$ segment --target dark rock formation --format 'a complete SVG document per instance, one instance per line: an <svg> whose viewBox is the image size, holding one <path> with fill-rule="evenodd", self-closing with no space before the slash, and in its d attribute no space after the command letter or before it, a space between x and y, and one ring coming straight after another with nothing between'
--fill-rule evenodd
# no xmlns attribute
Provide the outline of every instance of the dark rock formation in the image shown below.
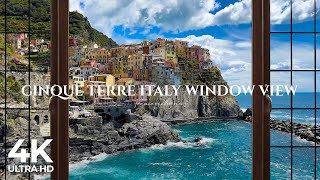
<svg viewBox="0 0 320 180"><path fill-rule="evenodd" d="M298 123L294 122L286 121L280 120L271 119L270 122L270 128L274 130L280 131L288 133L291 133L291 129L293 133L293 134L299 137L308 141L316 142L318 145L320 142L320 136L319 138L320 132L320 126L318 125L315 127L314 125ZM244 120L248 122L252 122L252 112L251 108L248 108L244 114ZM291 127L292 125L292 129Z"/></svg>
<svg viewBox="0 0 320 180"><path fill-rule="evenodd" d="M103 153L107 153L107 154L141 148L145 148L157 144L165 144L169 141L172 142L176 142L180 140L177 134L166 124L152 117L145 116L143 119L139 118L128 123L124 123L120 128L116 128L112 122L102 125L102 120L99 118L91 119L87 121L85 120L71 122L70 127L70 161L78 161L84 158L94 156Z"/></svg>
<svg viewBox="0 0 320 180"><path fill-rule="evenodd" d="M247 119L248 121L252 121L250 120L252 115L252 110L253 109L249 108L243 113L242 120L246 120Z"/></svg>

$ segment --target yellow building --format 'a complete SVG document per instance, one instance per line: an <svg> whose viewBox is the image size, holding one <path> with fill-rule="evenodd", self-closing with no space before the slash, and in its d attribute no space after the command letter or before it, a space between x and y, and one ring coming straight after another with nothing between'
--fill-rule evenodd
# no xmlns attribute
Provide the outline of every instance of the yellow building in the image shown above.
<svg viewBox="0 0 320 180"><path fill-rule="evenodd" d="M176 58L176 52L173 45L167 45L165 48L164 60L165 59L171 59Z"/></svg>
<svg viewBox="0 0 320 180"><path fill-rule="evenodd" d="M136 54L129 55L128 58L128 65L127 67L132 70L138 69L142 69L144 66L143 61L144 59L142 54L140 54L136 53Z"/></svg>
<svg viewBox="0 0 320 180"><path fill-rule="evenodd" d="M186 51L187 47L177 47L176 50L176 57L182 58L186 58L187 56L187 49Z"/></svg>
<svg viewBox="0 0 320 180"><path fill-rule="evenodd" d="M128 47L124 46L120 46L118 49L118 56L122 57L128 54Z"/></svg>
<svg viewBox="0 0 320 180"><path fill-rule="evenodd" d="M116 85L122 85L127 86L136 84L135 83L135 82L133 78L123 78L119 79L116 83Z"/></svg>
<svg viewBox="0 0 320 180"><path fill-rule="evenodd" d="M115 77L113 75L109 74L101 74L93 76L93 80L91 81L101 81L106 83L106 85L110 85L110 86L115 84ZM91 77L90 78L91 80Z"/></svg>
<svg viewBox="0 0 320 180"><path fill-rule="evenodd" d="M98 63L106 63L108 62L108 58L110 55L110 54L109 50L103 49L101 49L95 52L95 58Z"/></svg>
<svg viewBox="0 0 320 180"><path fill-rule="evenodd" d="M84 83L85 81L83 77L77 76L73 76L72 79L69 79L69 86L75 88L77 84L78 90L78 95L80 95L84 93ZM74 92L75 94L75 89Z"/></svg>
<svg viewBox="0 0 320 180"><path fill-rule="evenodd" d="M82 66L84 66L87 62L91 62L90 61L89 59L84 59L80 61L80 63L79 67Z"/></svg>
<svg viewBox="0 0 320 180"><path fill-rule="evenodd" d="M114 63L113 64L113 69L114 69L113 73L115 77L115 78L119 79L121 78L125 78L129 77L128 73L128 69L127 69L128 67L126 62L124 61L126 61L124 57L117 57L117 61Z"/></svg>

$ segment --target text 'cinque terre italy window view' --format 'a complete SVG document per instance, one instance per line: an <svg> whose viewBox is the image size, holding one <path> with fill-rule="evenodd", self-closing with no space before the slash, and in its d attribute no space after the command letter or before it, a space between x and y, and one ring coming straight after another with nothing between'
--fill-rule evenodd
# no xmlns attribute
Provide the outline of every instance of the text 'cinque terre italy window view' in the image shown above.
<svg viewBox="0 0 320 180"><path fill-rule="evenodd" d="M70 0L68 52L68 85L60 88L63 94L60 98L68 101L69 118L64 122L69 124L69 179L252 179L252 4L250 0L102 0ZM318 14L320 3L310 0L270 0L270 67L272 107L270 125L270 175L272 179L315 179L315 174L320 174L320 153L316 140L320 140L318 126L320 102L320 63L316 54L320 45L318 38ZM52 49L50 0L33 0L29 1L9 0L1 0L0 37L0 145L5 149L0 149L0 179L47 179L51 177L49 172L11 172L5 169L8 164L19 164L19 162L5 157L19 139L26 139L20 146L28 146L30 139L37 139L39 144L44 143L50 136L50 96L46 95L53 74L50 67ZM50 146L46 146L45 151L50 155ZM38 158L40 164L47 162L42 158ZM257 87L263 92L265 87Z"/></svg>

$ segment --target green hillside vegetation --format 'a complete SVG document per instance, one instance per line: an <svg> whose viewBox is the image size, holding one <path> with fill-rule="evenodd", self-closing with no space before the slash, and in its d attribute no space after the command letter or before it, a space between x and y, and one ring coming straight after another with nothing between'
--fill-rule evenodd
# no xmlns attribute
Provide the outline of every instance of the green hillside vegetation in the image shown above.
<svg viewBox="0 0 320 180"><path fill-rule="evenodd" d="M27 97L23 96L22 92L21 94L21 89L23 85L22 84L20 81L15 80L14 76L11 75L6 78L7 82L7 96L8 100L12 99L18 102L25 102L27 101ZM0 73L0 99L4 99L5 97L5 90L4 92L5 84L5 78L3 73Z"/></svg>
<svg viewBox="0 0 320 180"><path fill-rule="evenodd" d="M2 36L0 36L0 55L1 55L5 53L5 44L4 37ZM6 50L7 48L7 53L8 55L12 55L13 54L13 50L11 49L13 49L7 42ZM0 57L0 59L3 60L1 56Z"/></svg>
<svg viewBox="0 0 320 180"><path fill-rule="evenodd" d="M30 9L30 22L31 38L43 38L49 41L51 32L50 29L50 0L31 0ZM93 41L103 47L109 48L117 46L116 42L106 36L92 27L89 22L84 16L77 12L70 12L70 35L75 35L79 36L83 39L84 43L87 42ZM28 32L29 28L28 26L29 18L29 6L28 1L14 0L7 0L7 32L11 32L15 33L22 32ZM5 24L4 19L5 9L4 4L5 0L0 0L0 31L4 33L4 26Z"/></svg>
<svg viewBox="0 0 320 180"><path fill-rule="evenodd" d="M22 68L27 69L29 68L28 65L29 64L27 59L28 58L15 53L13 49L14 49L12 44L7 43L6 49L7 51L7 67L12 70L18 70ZM4 44L5 44L3 36L0 36L0 65L4 67L4 60L5 48ZM15 64L13 60L16 59L16 58L20 60L19 67ZM35 67L32 61L31 62L30 67L32 71Z"/></svg>
<svg viewBox="0 0 320 180"><path fill-rule="evenodd" d="M106 48L110 48L118 46L115 41L114 41L110 38L109 38L102 33L91 27L90 23L86 17L85 17L81 14L77 12L70 12L69 23L70 24L69 28L70 34L79 36L83 38L84 38L83 44L84 43L88 43L88 41L93 41L100 45L101 46Z"/></svg>

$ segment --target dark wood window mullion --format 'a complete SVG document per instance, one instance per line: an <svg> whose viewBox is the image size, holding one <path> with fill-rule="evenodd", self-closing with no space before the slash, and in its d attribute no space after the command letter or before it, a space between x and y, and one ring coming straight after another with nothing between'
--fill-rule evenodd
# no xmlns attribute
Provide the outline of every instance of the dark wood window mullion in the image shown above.
<svg viewBox="0 0 320 180"><path fill-rule="evenodd" d="M69 19L69 0L51 0L51 16L52 14L51 27L52 31L51 36L52 42L51 65L51 85L68 85L68 53ZM51 136L53 140L51 146L51 156L53 161L53 165L55 169L52 173L51 176L52 179L57 179L61 180L68 179L69 173L69 136L68 131L69 127L68 116L68 101L62 100L54 97L50 105L51 132Z"/></svg>
<svg viewBox="0 0 320 180"><path fill-rule="evenodd" d="M252 84L257 86L259 85L270 84L270 0L253 0L252 3ZM253 109L252 114L252 175L252 179L270 179L270 112L269 105L265 98L260 91L256 90L253 92L252 105Z"/></svg>
<svg viewBox="0 0 320 180"><path fill-rule="evenodd" d="M263 55L262 59L263 63L263 84L271 85L270 84L270 0L263 0L263 23L262 21L263 36L262 45ZM270 179L270 113L272 109L270 109L271 107L269 103L271 103L271 102L264 100L264 110L267 112L264 112L263 131L263 145L264 149L263 150L264 172L265 174L263 175L264 179Z"/></svg>

